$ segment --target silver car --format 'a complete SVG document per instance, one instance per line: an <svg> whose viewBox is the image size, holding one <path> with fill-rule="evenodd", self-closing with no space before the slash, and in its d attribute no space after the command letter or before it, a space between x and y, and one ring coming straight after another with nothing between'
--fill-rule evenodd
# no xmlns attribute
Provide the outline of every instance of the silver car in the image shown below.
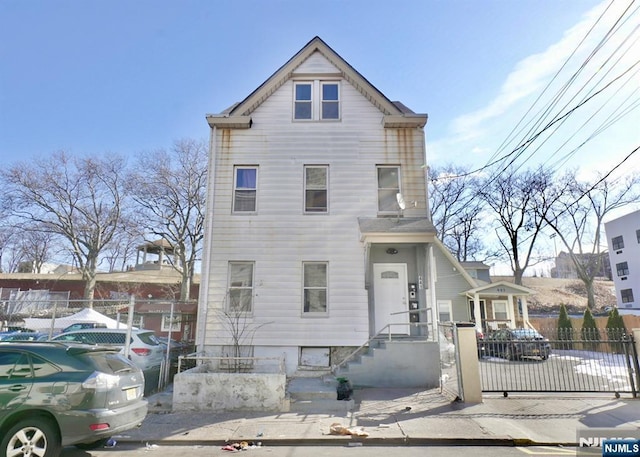
<svg viewBox="0 0 640 457"><path fill-rule="evenodd" d="M165 357L165 347L158 339L152 330L134 329L131 330L130 351L129 358L134 364L145 372L159 369ZM69 341L102 346L118 347L124 355L125 348L127 328L119 329L94 328L74 331L60 334L52 338L52 341Z"/></svg>

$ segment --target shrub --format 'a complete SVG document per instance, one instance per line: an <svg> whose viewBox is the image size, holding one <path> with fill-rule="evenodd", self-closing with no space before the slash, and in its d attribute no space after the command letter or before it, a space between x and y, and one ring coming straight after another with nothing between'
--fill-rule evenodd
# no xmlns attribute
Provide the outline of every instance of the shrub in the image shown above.
<svg viewBox="0 0 640 457"><path fill-rule="evenodd" d="M596 322L589 308L586 308L584 314L582 327L581 332L582 340L589 343L586 344L586 348L589 350L595 350L597 343L592 342L600 339L599 333Z"/></svg>
<svg viewBox="0 0 640 457"><path fill-rule="evenodd" d="M607 338L610 342L611 349L615 353L623 353L623 345L616 342L622 340L626 333L623 317L618 313L617 307L613 307L609 314L606 325Z"/></svg>
<svg viewBox="0 0 640 457"><path fill-rule="evenodd" d="M568 315L565 304L561 304L558 320L557 329L557 337L559 341L567 341L566 345L566 349L572 349L573 333L573 326L571 320Z"/></svg>

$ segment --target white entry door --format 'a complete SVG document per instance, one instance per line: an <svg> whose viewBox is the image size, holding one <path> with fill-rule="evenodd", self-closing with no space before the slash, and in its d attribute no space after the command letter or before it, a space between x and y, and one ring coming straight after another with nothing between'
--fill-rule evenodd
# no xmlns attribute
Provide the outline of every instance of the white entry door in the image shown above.
<svg viewBox="0 0 640 457"><path fill-rule="evenodd" d="M375 326L376 332L381 331L387 324L405 324L403 325L391 325L391 332L395 334L409 334L408 292L407 275L407 264L373 264L374 286L374 310Z"/></svg>

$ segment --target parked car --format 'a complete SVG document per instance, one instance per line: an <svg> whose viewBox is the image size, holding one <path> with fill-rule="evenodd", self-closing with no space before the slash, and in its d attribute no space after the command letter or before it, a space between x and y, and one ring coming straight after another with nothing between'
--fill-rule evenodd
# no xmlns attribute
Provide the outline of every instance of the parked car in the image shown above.
<svg viewBox="0 0 640 457"><path fill-rule="evenodd" d="M102 323L92 322L79 322L70 325L63 329L61 333L64 333L79 330L94 328L107 328L106 324Z"/></svg>
<svg viewBox="0 0 640 457"><path fill-rule="evenodd" d="M551 347L548 340L535 330L521 328L523 329L501 329L497 330L484 339L484 349L487 354L491 356L495 356L511 360L517 360L526 357L536 357L547 360L551 352Z"/></svg>
<svg viewBox="0 0 640 457"><path fill-rule="evenodd" d="M10 326L9 327L5 327L5 331L4 329L0 334L0 340L4 340L7 337L16 333L23 332L27 332L32 333L36 331L34 330L22 327Z"/></svg>
<svg viewBox="0 0 640 457"><path fill-rule="evenodd" d="M143 399L144 376L142 371L115 350L102 347L55 342L0 342L0 456L35 456L58 457L63 446L74 445L82 449L100 448L112 435L124 432L141 424L147 413L148 408L147 401Z"/></svg>
<svg viewBox="0 0 640 457"><path fill-rule="evenodd" d="M14 341L46 341L49 337L49 333L37 332L14 332L14 333L6 335L2 337L1 341L7 341L5 342Z"/></svg>
<svg viewBox="0 0 640 457"><path fill-rule="evenodd" d="M129 358L134 364L145 372L159 369L164 357L165 346L159 341L153 331L141 329L135 329L131 331L130 350ZM51 341L72 341L87 344L110 346L117 347L124 354L127 330L126 328L119 329L93 328L88 329L73 331L60 334L53 337Z"/></svg>

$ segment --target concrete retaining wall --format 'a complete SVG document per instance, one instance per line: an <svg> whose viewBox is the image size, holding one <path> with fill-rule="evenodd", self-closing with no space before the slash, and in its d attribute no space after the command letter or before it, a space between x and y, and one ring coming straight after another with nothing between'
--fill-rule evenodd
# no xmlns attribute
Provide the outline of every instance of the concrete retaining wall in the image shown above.
<svg viewBox="0 0 640 457"><path fill-rule="evenodd" d="M206 364L178 374L174 377L173 394L173 411L272 411L283 412L289 410L289 404L285 397L286 375L273 373L231 373L209 372Z"/></svg>

